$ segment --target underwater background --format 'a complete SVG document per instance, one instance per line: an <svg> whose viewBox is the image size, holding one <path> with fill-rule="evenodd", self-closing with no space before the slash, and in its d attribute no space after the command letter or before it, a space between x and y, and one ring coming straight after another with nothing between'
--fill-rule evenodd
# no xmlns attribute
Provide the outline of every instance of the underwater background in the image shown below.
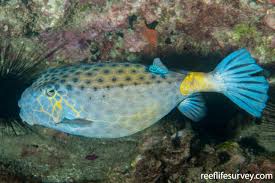
<svg viewBox="0 0 275 183"><path fill-rule="evenodd" d="M172 182L192 183L209 182L247 182L247 180L202 180L200 174L217 172L234 173L271 173L275 174L275 25L275 0L269 0L78 0L0 0L0 183L36 183L40 182L51 183L138 182ZM175 109L152 127L131 136L115 139L100 139L75 136L39 126L29 126L20 120L18 102L22 93L39 74L50 68L81 63L96 63L104 61L150 64L158 56L169 69L210 72L228 54L240 48L247 48L256 60L265 70L263 74L267 77L270 85L268 105L261 119L255 119L239 108L223 95L214 93L203 93L208 109L206 117L199 122L193 122L183 116ZM274 182L274 176L272 180L253 180L250 182Z"/></svg>

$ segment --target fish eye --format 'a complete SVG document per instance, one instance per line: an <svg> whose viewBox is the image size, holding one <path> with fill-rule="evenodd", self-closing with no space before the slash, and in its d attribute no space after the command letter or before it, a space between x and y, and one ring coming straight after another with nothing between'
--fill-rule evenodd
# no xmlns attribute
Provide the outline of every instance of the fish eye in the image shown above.
<svg viewBox="0 0 275 183"><path fill-rule="evenodd" d="M53 97L55 94L55 90L52 88L48 89L46 89L45 94L49 97Z"/></svg>

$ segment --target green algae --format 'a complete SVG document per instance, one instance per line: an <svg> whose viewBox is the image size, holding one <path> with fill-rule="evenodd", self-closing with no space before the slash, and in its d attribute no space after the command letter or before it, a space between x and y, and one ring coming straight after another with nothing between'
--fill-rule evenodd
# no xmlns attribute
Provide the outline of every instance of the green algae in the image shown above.
<svg viewBox="0 0 275 183"><path fill-rule="evenodd" d="M249 47L253 50L252 51L258 58L261 62L262 63L267 63L275 60L275 48L271 47L272 36L270 35L265 35L262 31L257 29L255 25L255 24L244 23L240 23L240 24L235 25L230 36L234 43L240 47Z"/></svg>
<svg viewBox="0 0 275 183"><path fill-rule="evenodd" d="M217 148L219 151L231 151L235 149L239 149L239 146L237 142L233 141L227 141L223 143L218 145Z"/></svg>
<svg viewBox="0 0 275 183"><path fill-rule="evenodd" d="M244 41L242 40L249 39L254 39L256 37L261 36L258 34L260 34L257 30L255 26L247 24L241 23L242 24L238 24L233 28L233 32L232 37L234 41L241 43Z"/></svg>

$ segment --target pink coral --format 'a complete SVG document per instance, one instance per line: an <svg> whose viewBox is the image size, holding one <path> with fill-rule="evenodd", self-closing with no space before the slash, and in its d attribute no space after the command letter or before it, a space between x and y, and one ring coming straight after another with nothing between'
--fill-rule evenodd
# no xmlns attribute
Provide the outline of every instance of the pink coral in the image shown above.
<svg viewBox="0 0 275 183"><path fill-rule="evenodd" d="M79 32L70 30L72 31L70 31L50 32L41 34L41 38L45 44L48 48L54 48L62 45L61 49L58 52L59 55L66 59L66 58L70 58L72 60L81 60L88 57L89 53L87 41L88 38L93 38L90 34L90 37L85 37L88 36L84 33Z"/></svg>

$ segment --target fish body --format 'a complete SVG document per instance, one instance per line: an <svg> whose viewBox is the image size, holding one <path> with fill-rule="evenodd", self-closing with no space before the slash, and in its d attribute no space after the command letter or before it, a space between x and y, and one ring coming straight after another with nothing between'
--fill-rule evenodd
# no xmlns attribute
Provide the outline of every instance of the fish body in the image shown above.
<svg viewBox="0 0 275 183"><path fill-rule="evenodd" d="M255 117L260 117L268 98L267 94L268 86L267 80L262 76L255 75L255 73L261 72L262 68L256 64L254 60L246 49L242 49L234 52L222 60L215 70L209 73L193 72L189 72L179 73L170 71L163 65L159 59L155 59L152 65L148 66L132 63L111 63L83 64L50 69L44 73L28 88L23 93L19 103L21 119L31 125L38 124L71 134L89 137L104 138L114 138L126 136L139 132L155 123L177 106L182 114L194 121L198 121L204 117L206 113L206 107L202 98L199 92L216 92L223 93L237 105Z"/></svg>
<svg viewBox="0 0 275 183"><path fill-rule="evenodd" d="M185 75L180 73L173 72L163 75L150 72L146 66L140 64L124 63L101 63L97 64L84 64L52 69L42 74L32 86L24 92L20 106L26 105L27 102L32 109L27 108L22 108L21 113L22 118L26 117L25 121L48 121L42 125L52 128L77 135L83 135L93 137L118 137L130 135L148 127L170 112L184 97L178 89ZM49 97L45 97L48 91ZM36 111L37 116L32 113ZM28 99L32 98L33 101Z"/></svg>

